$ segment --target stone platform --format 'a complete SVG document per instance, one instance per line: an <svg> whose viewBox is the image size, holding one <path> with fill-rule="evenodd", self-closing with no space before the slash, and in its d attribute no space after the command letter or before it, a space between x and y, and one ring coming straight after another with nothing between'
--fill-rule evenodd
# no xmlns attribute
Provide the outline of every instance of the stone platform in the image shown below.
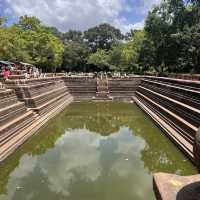
<svg viewBox="0 0 200 200"><path fill-rule="evenodd" d="M154 185L154 189L157 200L199 200L200 198L200 175L197 175L185 177L170 174L160 173L159 173L154 175L154 179L153 181Z"/></svg>

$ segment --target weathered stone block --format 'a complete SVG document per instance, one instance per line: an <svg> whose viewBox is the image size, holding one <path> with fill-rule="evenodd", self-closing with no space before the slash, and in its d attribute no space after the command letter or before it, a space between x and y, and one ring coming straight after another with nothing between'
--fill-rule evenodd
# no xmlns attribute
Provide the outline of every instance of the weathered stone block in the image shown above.
<svg viewBox="0 0 200 200"><path fill-rule="evenodd" d="M156 197L157 200L199 200L200 198L200 175L189 176L187 177L174 175L172 174L159 173L154 175L154 189Z"/></svg>

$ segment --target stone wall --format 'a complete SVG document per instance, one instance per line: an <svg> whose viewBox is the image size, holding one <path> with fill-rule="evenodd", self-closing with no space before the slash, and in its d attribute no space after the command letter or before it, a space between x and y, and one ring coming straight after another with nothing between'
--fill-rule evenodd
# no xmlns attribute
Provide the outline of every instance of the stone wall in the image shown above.
<svg viewBox="0 0 200 200"><path fill-rule="evenodd" d="M116 78L112 78L108 80L109 94L114 100L131 100L132 96L136 96L135 95L136 90L140 84L143 77L139 76L134 76L136 77L130 77Z"/></svg>
<svg viewBox="0 0 200 200"><path fill-rule="evenodd" d="M132 96L136 95L135 94L136 89L140 83L143 77L139 76L135 76L133 77L113 78L109 78L108 81L108 94L110 98L110 99L119 100L131 100ZM73 97L74 96L75 100L90 100L94 99L97 95L97 79L92 77L63 77L64 80L69 90Z"/></svg>
<svg viewBox="0 0 200 200"><path fill-rule="evenodd" d="M97 79L92 77L86 76L84 77L63 77L63 79L65 83L69 90L70 94L74 97L75 101L84 100L91 100L96 96L97 88Z"/></svg>

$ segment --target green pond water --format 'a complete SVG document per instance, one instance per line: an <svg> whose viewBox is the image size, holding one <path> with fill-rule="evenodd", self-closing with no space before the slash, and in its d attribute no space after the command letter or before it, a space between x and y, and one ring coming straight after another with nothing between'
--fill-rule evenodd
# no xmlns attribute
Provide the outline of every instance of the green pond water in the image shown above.
<svg viewBox="0 0 200 200"><path fill-rule="evenodd" d="M154 124L135 104L123 103L98 103L83 102L70 104L59 116L52 120L16 152L0 165L0 200L151 200L155 199L152 187L152 174L156 172L162 172L175 173L179 175L191 175L197 173L196 169L187 159L161 132Z"/></svg>

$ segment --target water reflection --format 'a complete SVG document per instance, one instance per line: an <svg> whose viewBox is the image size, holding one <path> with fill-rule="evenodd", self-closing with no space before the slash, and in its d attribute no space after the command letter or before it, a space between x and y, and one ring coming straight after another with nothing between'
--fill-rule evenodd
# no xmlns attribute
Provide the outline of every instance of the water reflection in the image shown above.
<svg viewBox="0 0 200 200"><path fill-rule="evenodd" d="M152 188L152 173L160 170L184 175L197 172L194 168L185 158L160 132L153 124L138 108L131 104L117 103L108 104L80 103L78 104L73 104L62 114L28 142L16 153L3 163L0 167L0 200L31 200L40 199L44 200L59 199L80 200L84 199L88 200L133 199L149 200L154 199Z"/></svg>

